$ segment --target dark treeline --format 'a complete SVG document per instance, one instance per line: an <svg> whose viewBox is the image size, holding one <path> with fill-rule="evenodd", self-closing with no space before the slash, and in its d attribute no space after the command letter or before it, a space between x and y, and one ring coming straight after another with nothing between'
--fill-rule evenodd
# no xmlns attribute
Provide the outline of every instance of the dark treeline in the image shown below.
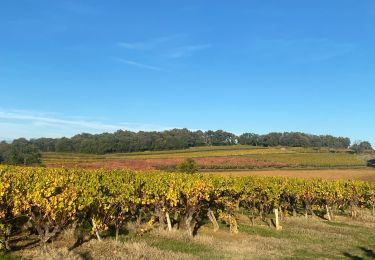
<svg viewBox="0 0 375 260"><path fill-rule="evenodd" d="M241 144L268 147L278 146L301 147L315 147L348 148L350 145L350 138L336 137L328 135L321 135L321 136L295 132L285 133L271 133L263 135L259 135L251 133L245 133L239 136L231 133L220 130L216 131L191 131L187 129L174 129L160 132L138 132L124 131L120 130L114 133L90 134L85 133L76 135L71 138L58 138L56 139L48 138L33 139L29 142L43 152L66 152L89 153L97 154L131 152L181 149L200 146L217 146Z"/></svg>
<svg viewBox="0 0 375 260"><path fill-rule="evenodd" d="M187 129L175 129L159 132L143 132L145 131L135 132L119 130L115 133L89 134L85 133L76 135L71 138L60 138L56 139L48 138L33 139L29 141L44 152L67 152L90 153L98 154L111 153L131 152L148 151L167 150L183 149L200 146L210 146L233 145L238 143L236 135L221 130L215 131L190 131Z"/></svg>
<svg viewBox="0 0 375 260"><path fill-rule="evenodd" d="M244 144L256 146L274 147L275 146L300 147L318 147L341 148L347 148L350 146L351 142L349 138L341 137L336 137L329 135L314 135L297 132L287 132L285 133L271 133L264 135L260 135L249 133L242 134L238 137L238 141L240 144Z"/></svg>

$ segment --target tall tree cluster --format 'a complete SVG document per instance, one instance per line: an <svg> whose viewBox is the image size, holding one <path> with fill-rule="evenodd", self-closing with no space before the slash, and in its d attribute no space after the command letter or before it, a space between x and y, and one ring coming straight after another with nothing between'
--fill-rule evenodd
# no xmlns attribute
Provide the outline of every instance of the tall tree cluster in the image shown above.
<svg viewBox="0 0 375 260"><path fill-rule="evenodd" d="M348 148L351 142L349 138L340 137L336 137L329 135L313 135L304 133L296 132L291 132L279 133L273 132L275 133L271 133L263 135L259 135L251 133L244 133L238 137L238 141L240 144L244 144L256 146L272 147L276 146L299 147L319 147L342 148Z"/></svg>
<svg viewBox="0 0 375 260"><path fill-rule="evenodd" d="M92 134L82 133L69 138L64 137L57 139L43 138L31 140L42 152L67 152L90 153L98 154L147 151L166 150L183 149L200 146L223 145L232 145L237 144L237 138L234 134L220 130L216 131L190 131L187 129L174 129L160 132L143 132L145 131L135 132L119 130L114 133Z"/></svg>
<svg viewBox="0 0 375 260"><path fill-rule="evenodd" d="M11 144L4 142L0 142L0 163L19 165L25 165L40 164L41 160L41 156L40 149L30 141L23 138L14 140Z"/></svg>
<svg viewBox="0 0 375 260"><path fill-rule="evenodd" d="M272 133L261 135L250 133L245 133L239 136L232 133L221 130L213 131L191 131L187 129L171 129L173 130L146 132L143 131L135 132L119 130L114 133L91 134L85 133L76 135L71 138L64 137L55 139L49 138L31 139L30 143L37 147L40 151L47 152L71 152L96 154L115 153L181 149L186 149L191 147L206 146L218 146L243 144L266 147L284 146L289 147L317 147L348 148L350 145L350 138L336 137L328 135L312 135L298 132L278 133Z"/></svg>
<svg viewBox="0 0 375 260"><path fill-rule="evenodd" d="M358 141L354 143L350 148L357 153L361 153L372 152L374 151L371 145L368 141Z"/></svg>

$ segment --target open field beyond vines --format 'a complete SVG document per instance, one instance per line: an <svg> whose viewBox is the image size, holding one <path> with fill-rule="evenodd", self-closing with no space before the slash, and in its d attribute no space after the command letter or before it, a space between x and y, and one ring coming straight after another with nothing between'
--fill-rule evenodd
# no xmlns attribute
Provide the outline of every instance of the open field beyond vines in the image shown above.
<svg viewBox="0 0 375 260"><path fill-rule="evenodd" d="M317 170L311 169L284 169L260 170L222 171L210 171L206 173L227 176L277 176L281 177L302 178L319 178L331 180L348 180L352 179L373 182L375 182L375 168L359 168L355 169L321 169Z"/></svg>
<svg viewBox="0 0 375 260"><path fill-rule="evenodd" d="M198 164L201 170L216 170L259 169L271 169L288 168L292 169L309 168L355 168L364 167L368 164L365 160L347 150L312 149L310 148L268 148L236 145L238 146L201 147L184 150L160 151L116 154L96 155L61 153L43 153L43 163L48 167L61 167L106 168L112 169L117 168L128 168L138 170L161 169L171 169L186 158L193 158Z"/></svg>

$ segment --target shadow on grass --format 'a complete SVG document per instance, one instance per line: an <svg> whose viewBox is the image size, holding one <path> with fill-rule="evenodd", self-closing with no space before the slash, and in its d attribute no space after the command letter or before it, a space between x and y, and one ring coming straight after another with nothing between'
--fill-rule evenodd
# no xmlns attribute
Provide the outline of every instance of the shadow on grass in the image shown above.
<svg viewBox="0 0 375 260"><path fill-rule="evenodd" d="M359 249L363 252L363 256L354 255L347 252L344 252L343 255L348 258L353 260L368 259L375 259L375 252L373 250L363 247L359 247Z"/></svg>
<svg viewBox="0 0 375 260"><path fill-rule="evenodd" d="M36 240L30 240L26 242L21 245L11 245L11 251L20 251L24 249L29 248L36 247L40 245L39 240L35 239Z"/></svg>
<svg viewBox="0 0 375 260"><path fill-rule="evenodd" d="M372 167L375 168L375 159L372 159L367 161L367 165L368 167Z"/></svg>

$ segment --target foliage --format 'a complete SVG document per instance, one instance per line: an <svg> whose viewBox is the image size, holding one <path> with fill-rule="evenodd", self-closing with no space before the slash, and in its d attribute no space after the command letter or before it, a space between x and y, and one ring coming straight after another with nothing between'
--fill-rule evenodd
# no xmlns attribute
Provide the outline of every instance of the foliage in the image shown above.
<svg viewBox="0 0 375 260"><path fill-rule="evenodd" d="M191 131L187 129L173 129L160 132L143 132L145 131L135 132L119 130L114 133L91 134L85 133L76 135L71 138L42 138L30 140L41 152L67 152L96 154L155 151L185 149L193 147L206 146L229 146L239 144L244 144L261 147L274 147L278 146L293 147L315 147L348 148L350 144L350 138L336 137L328 135L312 135L298 132L272 133L261 135L250 133L245 133L239 136L232 133L221 130L213 131Z"/></svg>
<svg viewBox="0 0 375 260"><path fill-rule="evenodd" d="M187 159L179 164L178 164L176 168L178 172L189 173L191 174L194 173L198 172L198 166L196 162L192 159L191 158L187 158Z"/></svg>
<svg viewBox="0 0 375 260"><path fill-rule="evenodd" d="M360 141L355 143L349 148L351 149L355 152L357 153L372 152L374 151L371 145L368 141Z"/></svg>
<svg viewBox="0 0 375 260"><path fill-rule="evenodd" d="M328 135L319 135L321 136L297 132L287 132L283 133L271 133L264 135L259 135L251 133L244 133L238 137L238 143L243 144L258 146L272 147L277 146L300 147L320 147L343 148L348 148L350 144L350 139L342 137L336 137Z"/></svg>
<svg viewBox="0 0 375 260"><path fill-rule="evenodd" d="M28 165L39 164L41 161L41 154L36 146L29 141L23 138L14 140L11 144L4 142L0 143L0 163L12 164L17 165Z"/></svg>
<svg viewBox="0 0 375 260"><path fill-rule="evenodd" d="M32 168L8 166L0 168L0 233L2 244L9 243L9 235L4 230L12 232L21 228L20 219L29 219L39 238L41 245L44 245L67 227L76 223L84 223L91 225L93 233L100 239L101 233L111 227L115 227L118 231L126 222L134 221L140 225L151 227L157 221L163 227L170 215L170 223L177 226L185 226L191 235L195 223L208 220L207 212L211 211L220 219L228 223L233 234L238 232L236 212L241 209L252 218L258 216L263 219L277 207L286 215L291 215L295 212L302 214L312 214L316 211L339 209L343 213L349 210L353 213L357 207L373 209L375 205L375 184L358 181L330 181L315 179L310 180L252 176L235 178L195 174L152 172L137 172L125 170L108 171L104 170L62 169Z"/></svg>

